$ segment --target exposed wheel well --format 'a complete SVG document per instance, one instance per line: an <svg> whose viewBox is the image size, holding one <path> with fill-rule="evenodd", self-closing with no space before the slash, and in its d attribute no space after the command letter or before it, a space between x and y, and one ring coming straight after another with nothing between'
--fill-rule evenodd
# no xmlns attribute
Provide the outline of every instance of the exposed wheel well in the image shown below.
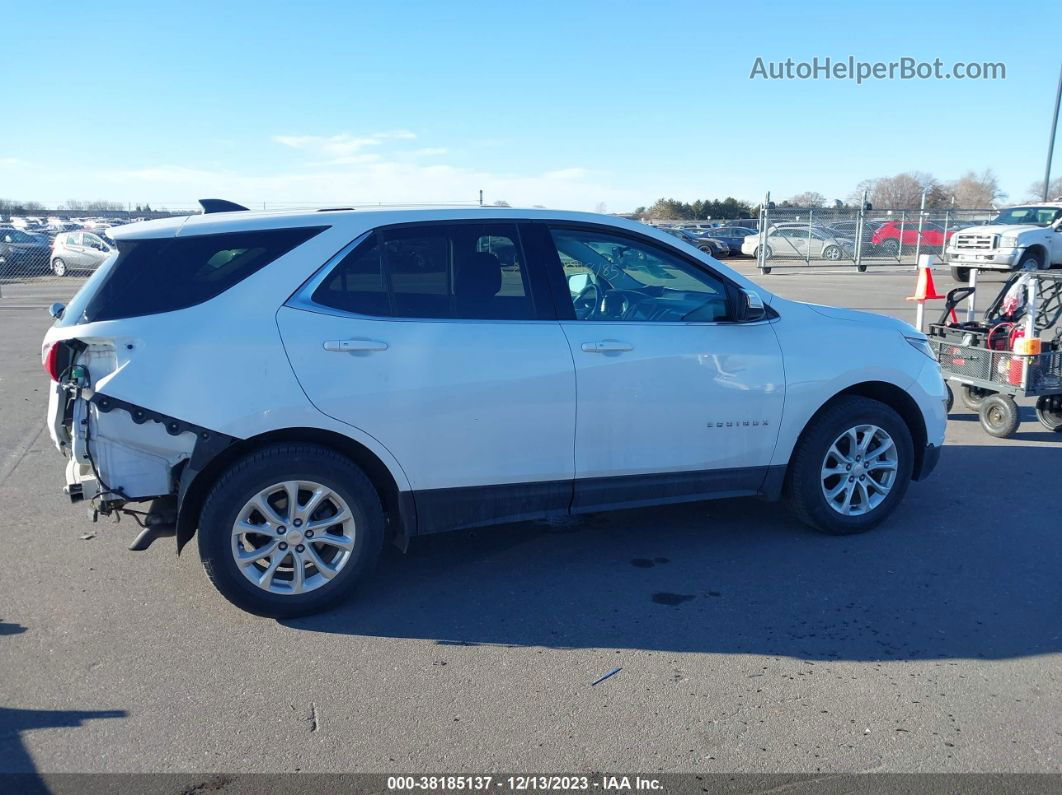
<svg viewBox="0 0 1062 795"><path fill-rule="evenodd" d="M202 507L207 494L220 473L236 460L262 447L277 443L304 443L317 444L336 451L353 461L367 476L379 495L387 521L388 538L404 549L410 536L415 532L415 511L411 502L403 503L397 484L386 466L370 449L339 433L315 428L290 428L265 433L230 445L215 457L195 478L187 489L181 501L177 521L177 539L178 551L192 538L197 528Z"/></svg>

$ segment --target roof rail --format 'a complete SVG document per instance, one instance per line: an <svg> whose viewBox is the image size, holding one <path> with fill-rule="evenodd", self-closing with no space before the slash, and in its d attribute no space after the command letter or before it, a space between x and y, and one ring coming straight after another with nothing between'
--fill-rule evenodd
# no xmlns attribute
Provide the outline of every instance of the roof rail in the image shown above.
<svg viewBox="0 0 1062 795"><path fill-rule="evenodd" d="M248 211L247 207L222 199L200 199L199 202L203 210L203 214L207 214L223 212Z"/></svg>

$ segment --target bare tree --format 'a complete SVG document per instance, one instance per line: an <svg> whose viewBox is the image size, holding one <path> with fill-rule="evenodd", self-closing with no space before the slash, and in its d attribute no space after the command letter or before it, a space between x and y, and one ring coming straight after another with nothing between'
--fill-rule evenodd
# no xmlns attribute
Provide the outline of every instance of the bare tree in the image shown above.
<svg viewBox="0 0 1062 795"><path fill-rule="evenodd" d="M606 202L602 201L595 204L595 212L602 214L607 214L607 206Z"/></svg>
<svg viewBox="0 0 1062 795"><path fill-rule="evenodd" d="M1031 184L1028 190L1028 199L1034 201L1041 201L1043 197L1043 179ZM1049 185L1048 198L1053 199L1062 198L1062 175L1052 180Z"/></svg>
<svg viewBox="0 0 1062 795"><path fill-rule="evenodd" d="M808 208L821 208L825 206L827 200L823 194L812 191L806 191L795 195L784 201L782 205L788 205L793 207Z"/></svg>
<svg viewBox="0 0 1062 795"><path fill-rule="evenodd" d="M920 207L923 192L929 193L940 185L932 175L922 172L906 172L890 177L885 177L873 180L869 195L871 203L877 208L902 209L916 209Z"/></svg>
<svg viewBox="0 0 1062 795"><path fill-rule="evenodd" d="M995 202L1006 197L1005 193L1000 189L997 178L991 169L987 169L978 174L971 170L954 182L946 186L954 198L955 206L960 208L975 209L991 208Z"/></svg>

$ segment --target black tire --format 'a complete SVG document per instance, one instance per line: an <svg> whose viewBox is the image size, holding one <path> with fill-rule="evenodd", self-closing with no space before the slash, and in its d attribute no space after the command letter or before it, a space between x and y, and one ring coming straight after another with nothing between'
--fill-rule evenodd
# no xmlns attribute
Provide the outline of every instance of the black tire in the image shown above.
<svg viewBox="0 0 1062 795"><path fill-rule="evenodd" d="M1036 404L1036 414L1039 421L1044 427L1053 432L1062 433L1062 395L1043 395L1038 398Z"/></svg>
<svg viewBox="0 0 1062 795"><path fill-rule="evenodd" d="M833 245L828 245L822 252L823 258L830 261L836 261L842 259L842 252L839 246Z"/></svg>
<svg viewBox="0 0 1062 795"><path fill-rule="evenodd" d="M861 264L857 266L857 271L861 273L865 273L867 270L867 265Z"/></svg>
<svg viewBox="0 0 1062 795"><path fill-rule="evenodd" d="M945 382L945 386L947 393L946 411L950 414L953 408L955 399L954 392L949 383Z"/></svg>
<svg viewBox="0 0 1062 795"><path fill-rule="evenodd" d="M980 421L984 430L991 435L998 438L1005 438L1010 436L1018 429L1020 422L1018 407L1013 399L1008 395L998 394L989 395L982 403L979 412Z"/></svg>
<svg viewBox="0 0 1062 795"><path fill-rule="evenodd" d="M884 256L891 257L897 257L901 248L898 240L890 238L882 242L878 247L879 252Z"/></svg>
<svg viewBox="0 0 1062 795"><path fill-rule="evenodd" d="M801 436L791 458L786 480L786 496L797 518L818 531L832 535L846 535L867 531L884 521L901 501L907 489L913 468L914 450L910 430L897 412L879 401L857 396L842 396L832 402L814 418ZM830 506L823 491L822 468L831 445L848 429L863 424L876 425L891 436L897 451L895 479L884 500L865 514L852 516L842 514Z"/></svg>
<svg viewBox="0 0 1062 795"><path fill-rule="evenodd" d="M969 283L970 268L964 267L952 267L950 269L953 280L964 285Z"/></svg>
<svg viewBox="0 0 1062 795"><path fill-rule="evenodd" d="M62 277L67 276L69 272L64 261L60 258L54 258L51 263L51 271L57 276Z"/></svg>
<svg viewBox="0 0 1062 795"><path fill-rule="evenodd" d="M221 475L205 500L201 514L198 535L199 552L208 575L217 590L234 605L251 613L276 618L289 618L323 611L348 596L360 581L374 568L382 547L385 522L379 496L366 475L349 459L328 448L309 444L282 444L263 448L237 461ZM356 530L351 557L333 578L316 589L297 595L276 594L255 585L241 573L232 554L232 528L243 506L260 491L274 484L291 480L313 481L331 489L345 501L353 516Z"/></svg>
<svg viewBox="0 0 1062 795"><path fill-rule="evenodd" d="M960 393L961 399L965 406L974 412L978 412L986 399L996 393L989 390L964 384L960 385Z"/></svg>
<svg viewBox="0 0 1062 795"><path fill-rule="evenodd" d="M1020 259L1016 269L1020 271L1025 269L1034 270L1042 270L1046 268L1045 264L1046 260L1043 254L1037 251L1027 250Z"/></svg>

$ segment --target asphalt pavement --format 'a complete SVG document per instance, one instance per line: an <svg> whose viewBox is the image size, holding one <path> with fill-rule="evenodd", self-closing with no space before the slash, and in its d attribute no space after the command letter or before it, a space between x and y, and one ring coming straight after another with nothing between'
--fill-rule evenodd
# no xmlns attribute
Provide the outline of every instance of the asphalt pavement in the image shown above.
<svg viewBox="0 0 1062 795"><path fill-rule="evenodd" d="M1021 430L1007 441L989 437L961 405L953 412L939 469L929 480L912 486L903 505L883 528L857 537L827 538L801 526L779 504L741 500L602 514L568 525L524 524L418 539L406 556L391 550L354 600L325 615L277 623L232 608L210 586L191 544L180 558L166 538L142 554L125 550L138 528L131 522L94 524L61 493L63 462L43 428L47 382L38 362L47 302L68 296L75 281L4 286L0 306L0 649L0 772L110 771L632 772L679 771L966 771L1059 772L1062 767L1062 499L1062 437L1043 430L1025 401ZM783 296L913 318L911 269L887 268L872 271L792 269L757 279Z"/></svg>

